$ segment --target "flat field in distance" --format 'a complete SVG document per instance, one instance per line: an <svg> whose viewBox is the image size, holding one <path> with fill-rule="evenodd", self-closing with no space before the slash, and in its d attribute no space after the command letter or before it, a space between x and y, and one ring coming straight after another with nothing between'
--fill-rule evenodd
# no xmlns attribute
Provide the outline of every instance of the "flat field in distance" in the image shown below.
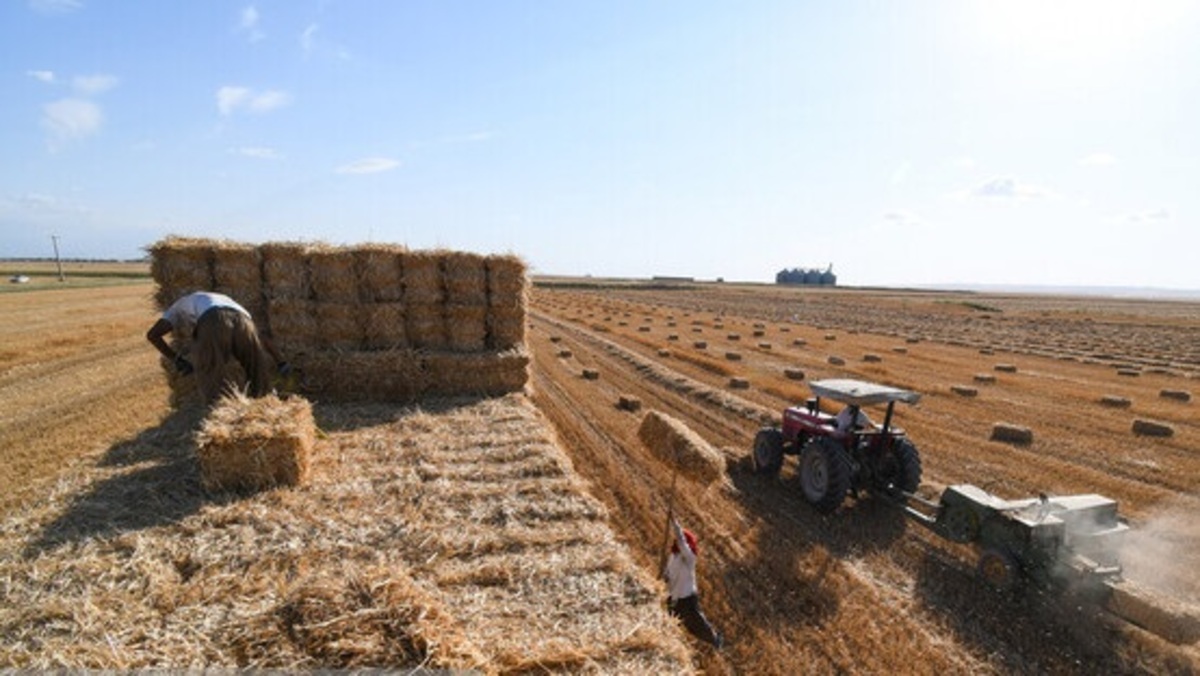
<svg viewBox="0 0 1200 676"><path fill-rule="evenodd" d="M59 267L53 260L0 260L0 293L7 293L33 290L90 287L129 284L144 284L150 281L149 262L94 261L62 261L62 280L59 276ZM9 280L18 276L28 277L28 282L16 283Z"/></svg>

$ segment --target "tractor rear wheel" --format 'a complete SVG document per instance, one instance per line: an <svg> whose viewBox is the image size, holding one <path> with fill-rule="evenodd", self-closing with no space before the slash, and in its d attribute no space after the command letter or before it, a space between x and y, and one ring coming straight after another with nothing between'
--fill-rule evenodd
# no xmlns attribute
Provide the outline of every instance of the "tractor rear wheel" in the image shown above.
<svg viewBox="0 0 1200 676"><path fill-rule="evenodd" d="M1019 572L1015 561L1011 554L1001 549L993 548L983 550L978 563L978 569L980 576L985 582L996 590L1005 591L1012 589L1017 583Z"/></svg>
<svg viewBox="0 0 1200 676"><path fill-rule="evenodd" d="M755 438L751 459L753 464L754 472L761 474L776 474L780 471L784 455L783 446L784 442L781 430L774 428L768 427L760 429Z"/></svg>
<svg viewBox="0 0 1200 676"><path fill-rule="evenodd" d="M914 444L906 438L895 439L890 449L882 459L877 476L881 485L880 489L893 491L897 490L909 493L915 493L921 483L922 468L920 456Z"/></svg>
<svg viewBox="0 0 1200 676"><path fill-rule="evenodd" d="M801 488L807 501L820 513L831 513L840 506L849 490L851 482L850 467L844 452L838 442L828 437L819 437L811 440L802 449L799 468Z"/></svg>

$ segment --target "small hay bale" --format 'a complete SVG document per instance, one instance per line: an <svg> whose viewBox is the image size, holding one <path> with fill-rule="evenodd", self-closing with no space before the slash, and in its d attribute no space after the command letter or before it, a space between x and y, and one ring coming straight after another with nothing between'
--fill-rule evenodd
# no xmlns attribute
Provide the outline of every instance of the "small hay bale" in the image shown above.
<svg viewBox="0 0 1200 676"><path fill-rule="evenodd" d="M268 302L278 300L308 300L311 296L310 274L307 262L307 252L310 245L299 243L266 243L261 248L263 280Z"/></svg>
<svg viewBox="0 0 1200 676"><path fill-rule="evenodd" d="M557 343L561 341L561 336L555 335L551 335L549 339L551 343Z"/></svg>
<svg viewBox="0 0 1200 676"><path fill-rule="evenodd" d="M445 349L448 345L448 338L443 304L415 303L406 303L405 319L407 338L411 347L436 350Z"/></svg>
<svg viewBox="0 0 1200 676"><path fill-rule="evenodd" d="M358 285L359 275L354 251L348 248L325 246L315 246L308 251L308 264L311 277L311 286L315 299L327 303L356 304L359 300L359 290Z"/></svg>
<svg viewBox="0 0 1200 676"><path fill-rule="evenodd" d="M487 317L487 343L489 348L498 351L504 351L523 347L525 343L526 329L526 317L525 304L510 307L493 305L489 306Z"/></svg>
<svg viewBox="0 0 1200 676"><path fill-rule="evenodd" d="M979 348L979 354L983 355L988 356L994 355L994 350L987 348Z"/></svg>
<svg viewBox="0 0 1200 676"><path fill-rule="evenodd" d="M797 338L792 341L792 345L798 347L803 347L807 345L807 341L801 338Z"/></svg>
<svg viewBox="0 0 1200 676"><path fill-rule="evenodd" d="M843 358L836 356L829 356L827 360L829 364L838 366L845 365L845 361Z"/></svg>
<svg viewBox="0 0 1200 676"><path fill-rule="evenodd" d="M319 348L351 351L361 349L365 336L364 328L359 319L358 305L336 302L315 302L310 305L314 312L317 328L317 344Z"/></svg>
<svg viewBox="0 0 1200 676"><path fill-rule="evenodd" d="M569 349L563 348L556 353L559 358L567 359L573 357L573 352Z"/></svg>
<svg viewBox="0 0 1200 676"><path fill-rule="evenodd" d="M1191 396L1190 391L1167 389L1160 390L1160 398L1169 399L1182 402L1190 402Z"/></svg>
<svg viewBox="0 0 1200 676"><path fill-rule="evenodd" d="M697 341L692 344L695 349L703 350L707 349L707 341Z"/></svg>
<svg viewBox="0 0 1200 676"><path fill-rule="evenodd" d="M899 354L908 354L908 348L902 346L892 347L892 352Z"/></svg>
<svg viewBox="0 0 1200 676"><path fill-rule="evenodd" d="M728 387L731 389L740 390L749 389L750 385L748 379L737 377L731 377L728 383Z"/></svg>
<svg viewBox="0 0 1200 676"><path fill-rule="evenodd" d="M306 482L315 435L315 426L310 402L300 397L281 399L273 395L252 399L240 394L232 394L221 398L203 421L196 437L202 484L209 490L260 490L278 486L297 486Z"/></svg>
<svg viewBox="0 0 1200 676"><path fill-rule="evenodd" d="M730 361L740 361L742 358L742 354L735 352L726 352L725 358Z"/></svg>
<svg viewBox="0 0 1200 676"><path fill-rule="evenodd" d="M492 306L524 306L528 288L526 273L526 265L522 259L514 255L491 255L486 258L485 264L489 302Z"/></svg>
<svg viewBox="0 0 1200 676"><path fill-rule="evenodd" d="M754 330L752 333L753 337L760 338L765 336L765 331L761 330Z"/></svg>
<svg viewBox="0 0 1200 676"><path fill-rule="evenodd" d="M396 303L403 300L403 275L401 265L401 254L406 250L402 245L368 244L357 248L355 253L358 259L356 266L360 276L359 284L362 300L377 303Z"/></svg>
<svg viewBox="0 0 1200 676"><path fill-rule="evenodd" d="M882 357L876 354L868 353L863 355L863 361L869 363L877 363L882 362Z"/></svg>
<svg viewBox="0 0 1200 676"><path fill-rule="evenodd" d="M212 290L229 296L239 302L255 317L263 318L265 309L260 248L256 246L231 242L222 241L214 243L212 248L213 282Z"/></svg>
<svg viewBox="0 0 1200 676"><path fill-rule="evenodd" d="M600 372L595 369L584 368L582 371L582 378L586 380L598 380L600 377Z"/></svg>
<svg viewBox="0 0 1200 676"><path fill-rule="evenodd" d="M665 358L672 356L670 350L666 348L660 348L657 352L658 356Z"/></svg>
<svg viewBox="0 0 1200 676"><path fill-rule="evenodd" d="M805 373L803 370L795 368L785 368L783 372L786 379L799 381L805 379Z"/></svg>
<svg viewBox="0 0 1200 676"><path fill-rule="evenodd" d="M644 326L638 326L638 332L649 332L651 329L651 327L642 325Z"/></svg>
<svg viewBox="0 0 1200 676"><path fill-rule="evenodd" d="M657 410L646 413L639 428L638 435L644 445L664 463L684 476L705 485L712 483L724 475L725 463L724 455L682 422Z"/></svg>
<svg viewBox="0 0 1200 676"><path fill-rule="evenodd" d="M835 341L837 337L835 334L825 334L823 338L827 341Z"/></svg>
<svg viewBox="0 0 1200 676"><path fill-rule="evenodd" d="M366 348L379 350L402 349L408 347L407 333L404 304L397 302L381 302L360 306L365 317L364 328L364 344Z"/></svg>
<svg viewBox="0 0 1200 676"><path fill-rule="evenodd" d="M950 388L952 392L965 397L973 397L977 396L978 392L977 388L961 385L952 385Z"/></svg>
<svg viewBox="0 0 1200 676"><path fill-rule="evenodd" d="M1127 377L1139 377L1142 373L1136 369L1128 368L1117 369L1117 375Z"/></svg>
<svg viewBox="0 0 1200 676"><path fill-rule="evenodd" d="M642 405L642 401L636 396L625 394L620 394L616 403L618 409L626 411L635 412L641 409Z"/></svg>
<svg viewBox="0 0 1200 676"><path fill-rule="evenodd" d="M1171 437L1174 433L1174 428L1168 424L1144 419L1135 419L1132 424L1132 431L1135 435L1155 437Z"/></svg>
<svg viewBox="0 0 1200 676"><path fill-rule="evenodd" d="M485 306L488 302L488 289L487 270L484 257L476 254L461 252L447 252L442 259L443 274L447 303L453 304Z"/></svg>
<svg viewBox="0 0 1200 676"><path fill-rule="evenodd" d="M1012 364L1002 363L994 365L994 370L998 372L1013 373L1017 372L1017 367Z"/></svg>
<svg viewBox="0 0 1200 676"><path fill-rule="evenodd" d="M409 305L439 306L446 301L441 262L442 252L420 251L407 251L401 254L401 264L404 294L404 302Z"/></svg>
<svg viewBox="0 0 1200 676"><path fill-rule="evenodd" d="M340 401L365 401L407 403L415 400L423 394L425 387L425 372L419 355L413 350L399 350L346 352L326 351L296 356L294 363L305 376L306 385L323 397Z"/></svg>
<svg viewBox="0 0 1200 676"><path fill-rule="evenodd" d="M741 337L740 335L735 333L732 333L727 335L727 339L730 341L740 341Z"/></svg>
<svg viewBox="0 0 1200 676"><path fill-rule="evenodd" d="M1177 645L1191 644L1200 639L1200 615L1194 607L1175 599L1139 586L1128 580L1123 580L1120 584L1112 585L1112 592L1106 601L1107 608L1115 614Z"/></svg>
<svg viewBox="0 0 1200 676"><path fill-rule="evenodd" d="M772 343L767 342L761 342L756 346L760 349L769 351L773 349Z"/></svg>
<svg viewBox="0 0 1200 676"><path fill-rule="evenodd" d="M1115 395L1105 395L1100 398L1099 402L1101 405L1113 408L1129 408L1131 405L1131 401L1129 398Z"/></svg>
<svg viewBox="0 0 1200 676"><path fill-rule="evenodd" d="M672 342L680 340L679 339L679 335L677 334L670 334L667 336L667 340Z"/></svg>
<svg viewBox="0 0 1200 676"><path fill-rule="evenodd" d="M993 384L997 382L997 380L995 376L991 374L975 374L973 378L975 382L986 384Z"/></svg>
<svg viewBox="0 0 1200 676"><path fill-rule="evenodd" d="M488 308L484 305L470 305L446 304L444 310L448 346L450 350L460 352L479 352L485 349L487 342L487 320Z"/></svg>
<svg viewBox="0 0 1200 676"><path fill-rule="evenodd" d="M155 298L158 309L164 310L178 298L193 291L208 290L213 287L212 266L212 240L170 236L146 248L151 258L151 276L159 285Z"/></svg>
<svg viewBox="0 0 1200 676"><path fill-rule="evenodd" d="M425 354L422 359L425 382L424 395L429 396L498 396L509 393L522 391L528 382L530 358L524 348L499 352L466 353L432 352Z"/></svg>
<svg viewBox="0 0 1200 676"><path fill-rule="evenodd" d="M1033 433L1030 428L1013 424L1001 422L996 422L993 426L991 434L991 440L1021 445L1027 445L1033 443Z"/></svg>
<svg viewBox="0 0 1200 676"><path fill-rule="evenodd" d="M302 352L316 349L318 342L318 331L316 317L312 301L282 297L275 297L268 301L267 309L268 323L272 340L278 348L286 353Z"/></svg>
<svg viewBox="0 0 1200 676"><path fill-rule="evenodd" d="M906 343L911 344L915 344L919 343L921 339L917 337L910 337L906 338Z"/></svg>

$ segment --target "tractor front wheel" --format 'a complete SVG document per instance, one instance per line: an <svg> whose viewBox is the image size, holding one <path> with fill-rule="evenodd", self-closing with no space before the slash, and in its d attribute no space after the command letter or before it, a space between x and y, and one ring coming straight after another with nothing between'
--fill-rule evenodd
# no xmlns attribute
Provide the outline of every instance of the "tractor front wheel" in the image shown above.
<svg viewBox="0 0 1200 676"><path fill-rule="evenodd" d="M828 437L821 437L810 440L801 451L799 472L802 491L806 499L819 513L832 513L840 506L849 490L851 481L849 465L843 450L836 441Z"/></svg>
<svg viewBox="0 0 1200 676"><path fill-rule="evenodd" d="M781 430L768 427L760 430L755 437L751 458L755 472L761 474L777 474L780 470L783 460L784 452L783 448L784 442Z"/></svg>
<svg viewBox="0 0 1200 676"><path fill-rule="evenodd" d="M978 562L978 569L980 576L985 582L996 590L1005 591L1012 589L1017 583L1019 572L1015 561L1009 553L1000 549L989 548L983 551Z"/></svg>

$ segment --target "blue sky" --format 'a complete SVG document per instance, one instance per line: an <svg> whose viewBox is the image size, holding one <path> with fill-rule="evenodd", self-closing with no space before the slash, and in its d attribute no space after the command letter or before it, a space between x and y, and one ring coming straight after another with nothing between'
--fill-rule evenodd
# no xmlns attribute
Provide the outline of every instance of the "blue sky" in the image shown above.
<svg viewBox="0 0 1200 676"><path fill-rule="evenodd" d="M782 268L833 265L841 283L854 285L979 284L1098 285L1200 289L1200 189L1200 3L1075 1L749 2L574 0L154 2L11 0L0 5L0 257L52 255L51 234L68 257L130 257L168 233L260 241L304 239L344 244L377 241L523 255L537 273L612 276L674 275L767 282Z"/></svg>

